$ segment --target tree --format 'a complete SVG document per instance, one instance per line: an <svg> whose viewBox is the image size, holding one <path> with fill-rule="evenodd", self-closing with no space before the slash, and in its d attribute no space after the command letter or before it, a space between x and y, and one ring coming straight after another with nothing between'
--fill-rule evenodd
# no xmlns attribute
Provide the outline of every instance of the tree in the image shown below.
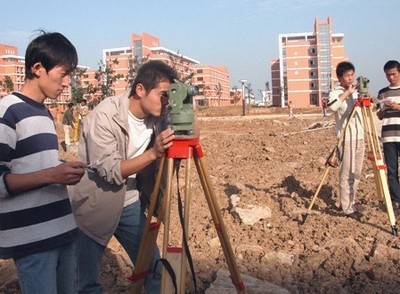
<svg viewBox="0 0 400 294"><path fill-rule="evenodd" d="M248 83L245 85L245 89L247 89L247 96L245 93L245 97L247 97L247 101L248 100L246 104L249 108L251 104L251 100L253 95L253 90L251 84L252 83Z"/></svg>
<svg viewBox="0 0 400 294"><path fill-rule="evenodd" d="M87 94L87 88L79 87L71 87L71 102L75 104L77 104L83 100L85 95Z"/></svg>
<svg viewBox="0 0 400 294"><path fill-rule="evenodd" d="M270 85L268 81L265 83L265 87L266 91L270 91Z"/></svg>
<svg viewBox="0 0 400 294"><path fill-rule="evenodd" d="M71 102L72 102L76 104L80 102L80 101L84 99L84 95L87 94L87 88L82 87L81 82L82 78L86 72L87 68L77 68L71 75Z"/></svg>
<svg viewBox="0 0 400 294"><path fill-rule="evenodd" d="M208 99L207 98L208 93L212 90L211 89L209 85L207 85L203 82L199 88L200 89L200 93L198 94L202 94L204 98L204 103L201 105L206 106L210 106L209 103Z"/></svg>
<svg viewBox="0 0 400 294"><path fill-rule="evenodd" d="M169 55L170 62L170 66L176 70L178 74L179 78L179 80L183 82L184 83L189 83L194 75L195 75L195 73L191 67L191 66L190 62L185 59L181 53L180 55L178 50L177 55L179 56L177 56L170 54Z"/></svg>
<svg viewBox="0 0 400 294"><path fill-rule="evenodd" d="M3 80L3 84L2 82L5 92L9 93L13 91L14 91L14 84L12 80L9 76L5 76Z"/></svg>
<svg viewBox="0 0 400 294"><path fill-rule="evenodd" d="M222 86L220 82L219 81L216 87L215 86L215 91L218 101L218 106L220 106L220 99L222 95Z"/></svg>
<svg viewBox="0 0 400 294"><path fill-rule="evenodd" d="M137 55L133 56L131 55L129 59L128 60L128 73L125 77L125 80L127 83L126 89L130 89L136 77L137 72L141 65L147 61L149 57L149 55L139 58Z"/></svg>
<svg viewBox="0 0 400 294"><path fill-rule="evenodd" d="M100 60L99 64L99 68L97 72L95 74L95 78L98 82L98 87L95 92L100 92L100 101L106 98L115 94L115 90L113 89L113 85L115 81L124 77L122 74L115 74L115 70L113 69L112 65L117 65L119 62L117 58L111 60L111 65L110 63L104 64L102 60Z"/></svg>

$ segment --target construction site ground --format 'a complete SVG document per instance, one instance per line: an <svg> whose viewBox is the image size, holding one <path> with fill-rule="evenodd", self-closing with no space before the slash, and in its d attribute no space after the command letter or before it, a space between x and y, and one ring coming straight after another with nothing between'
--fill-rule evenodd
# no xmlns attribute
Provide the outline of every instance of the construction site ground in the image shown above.
<svg viewBox="0 0 400 294"><path fill-rule="evenodd" d="M400 293L400 248L399 237L393 235L384 201L378 196L374 179L373 162L366 157L356 202L358 208L364 215L360 221L345 217L339 207L338 184L338 169L334 167L328 175L315 204L306 222L301 224L325 169L325 161L336 144L334 116L323 117L321 109L295 109L295 118L288 118L287 109L273 108L252 108L242 117L242 108L238 107L206 108L197 110L200 129L200 143L204 152L204 157L240 273L275 284L293 293ZM219 269L228 269L196 170L193 164L192 173L192 196L189 221L188 242L193 259L197 282L200 292L205 292L213 282ZM129 293L129 282L127 278L132 272L133 267L126 254L116 240L112 239L107 249L102 263L101 276L105 293ZM17 275L11 260L0 260L0 293L18 293ZM246 224L237 212L237 208L248 210L259 208L270 212L269 216L257 220L252 224ZM170 242L180 243L180 226L174 200L171 211ZM60 148L61 159L72 160L76 159L76 150L65 152ZM193 284L188 274L186 292L194 293ZM63 139L62 128L58 125L59 139ZM180 189L185 182L180 181ZM186 164L183 160L183 170Z"/></svg>

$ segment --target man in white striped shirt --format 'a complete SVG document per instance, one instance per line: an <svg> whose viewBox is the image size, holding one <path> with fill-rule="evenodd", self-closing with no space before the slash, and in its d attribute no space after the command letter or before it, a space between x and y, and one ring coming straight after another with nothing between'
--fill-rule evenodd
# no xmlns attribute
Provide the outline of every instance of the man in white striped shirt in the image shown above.
<svg viewBox="0 0 400 294"><path fill-rule="evenodd" d="M354 108L357 98L357 86L354 82L355 70L354 65L346 61L338 64L336 69L336 73L340 84L333 89L329 94L328 106L335 116L336 125L338 138L342 136L342 132L345 130L343 144L340 149L339 186L340 202L342 209L346 216L359 221L363 216L361 212L357 211L355 204L356 196L361 176L364 158L365 149L364 136L364 130L361 109L356 107L354 117L346 124Z"/></svg>

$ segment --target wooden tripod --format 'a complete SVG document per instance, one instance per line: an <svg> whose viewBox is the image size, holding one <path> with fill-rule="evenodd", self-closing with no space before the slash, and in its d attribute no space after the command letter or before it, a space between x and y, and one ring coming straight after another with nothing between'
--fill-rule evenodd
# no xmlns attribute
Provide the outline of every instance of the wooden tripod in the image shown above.
<svg viewBox="0 0 400 294"><path fill-rule="evenodd" d="M387 168L383 161L383 158L371 107L371 98L367 97L359 97L356 102L348 118L337 144L325 163L326 168L319 185L312 199L306 214L303 219L303 224L304 224L313 206L330 169L335 166L338 151L343 145L345 134L349 126L349 123L353 118L356 112L357 108L361 108L363 123L366 136L368 157L374 161L374 175L376 190L381 200L384 199L390 224L391 224L391 230L393 235L397 236L398 232L390 195L388 184L385 172Z"/></svg>
<svg viewBox="0 0 400 294"><path fill-rule="evenodd" d="M151 261L153 249L156 243L161 221L164 225L164 231L162 251L162 257L168 259L168 255L169 249L168 245L169 237L170 213L172 189L172 182L174 171L174 161L178 159L187 159L186 164L185 189L184 214L184 226L185 230L181 233L187 235L187 231L189 220L190 190L190 176L191 158L194 160L199 177L209 208L230 272L232 281L235 286L238 293L244 293L244 285L240 275L218 205L216 201L214 192L210 183L210 178L203 159L204 155L201 147L196 137L184 137L174 139L173 145L168 150L166 154L161 160L157 175L154 189L152 194L144 231L133 275L130 279L133 281L131 289L132 293L140 293L142 287L148 271ZM177 283L177 293L185 293L186 267L187 252L183 251L179 262L175 262ZM163 268L161 282L161 293L171 293L172 289L170 287L171 281L164 266ZM166 185L160 209L156 209L157 200L160 193L160 187L165 171L166 173ZM154 217L157 221L152 221ZM166 169L164 169L166 160Z"/></svg>

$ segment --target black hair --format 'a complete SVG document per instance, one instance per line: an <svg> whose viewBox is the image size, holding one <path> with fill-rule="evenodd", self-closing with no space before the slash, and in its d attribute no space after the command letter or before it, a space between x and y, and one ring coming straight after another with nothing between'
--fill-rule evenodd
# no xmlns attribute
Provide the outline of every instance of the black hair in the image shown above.
<svg viewBox="0 0 400 294"><path fill-rule="evenodd" d="M67 107L68 105L68 109L69 108L73 107L75 105L71 102L69 103L68 103Z"/></svg>
<svg viewBox="0 0 400 294"><path fill-rule="evenodd" d="M384 66L384 71L395 68L400 72L400 63L396 60L390 60L386 62Z"/></svg>
<svg viewBox="0 0 400 294"><path fill-rule="evenodd" d="M339 63L336 68L336 74L338 78L343 76L346 72L351 70L355 71L355 68L353 64L349 62L345 61Z"/></svg>
<svg viewBox="0 0 400 294"><path fill-rule="evenodd" d="M141 83L148 94L152 89L156 88L159 83L163 81L168 81L171 83L173 83L175 79L178 79L178 75L175 69L171 67L164 62L159 60L152 60L143 64L138 70L136 77L134 81L130 92L130 96L136 95L136 86Z"/></svg>
<svg viewBox="0 0 400 294"><path fill-rule="evenodd" d="M33 73L32 68L37 62L40 62L47 72L57 66L64 66L68 74L75 70L78 63L78 56L75 48L67 38L61 34L56 32L52 33L48 33L44 31L40 31L40 35L30 42L27 48L25 56L25 75L26 79L31 79L35 78L35 74Z"/></svg>

